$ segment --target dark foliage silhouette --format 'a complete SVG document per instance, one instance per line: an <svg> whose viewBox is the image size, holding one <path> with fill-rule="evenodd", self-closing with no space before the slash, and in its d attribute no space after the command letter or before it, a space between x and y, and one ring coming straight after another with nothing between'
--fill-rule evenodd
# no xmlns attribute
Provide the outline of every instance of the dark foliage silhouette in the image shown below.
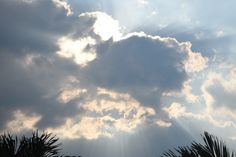
<svg viewBox="0 0 236 157"><path fill-rule="evenodd" d="M226 146L223 141L219 140L217 137L210 134L206 132L204 132L204 133L202 136L204 143L204 144L199 143L194 141L192 142L190 147L186 146L179 147L174 149L174 151L170 150L164 153L163 156L166 157L235 157L235 155L234 153L229 151L229 150Z"/></svg>
<svg viewBox="0 0 236 157"><path fill-rule="evenodd" d="M1 135L0 138L0 156L5 157L13 157L17 155L17 157L18 155L19 157L18 152L19 154L17 146L18 144L18 140L16 136L15 138L9 134L7 135L3 134L5 135Z"/></svg>
<svg viewBox="0 0 236 157"><path fill-rule="evenodd" d="M5 134L0 136L0 156L3 157L52 157L57 156L59 155L60 147L61 144L57 142L59 139L49 133L42 133L40 136L37 130L36 132L33 132L31 137L27 137L23 136L19 141L17 137L13 137L13 136L9 134Z"/></svg>

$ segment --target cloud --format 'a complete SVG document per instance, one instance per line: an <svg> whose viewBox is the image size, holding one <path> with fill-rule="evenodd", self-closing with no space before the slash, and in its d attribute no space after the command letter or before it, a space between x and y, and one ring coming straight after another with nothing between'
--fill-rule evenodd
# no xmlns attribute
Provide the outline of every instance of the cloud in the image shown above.
<svg viewBox="0 0 236 157"><path fill-rule="evenodd" d="M163 93L178 91L182 91L186 81L192 73L203 71L207 66L208 59L197 52L191 51L191 42L180 42L173 38L148 35L142 32L124 33L119 25L118 21L103 12L89 12L83 13L78 16L73 15L67 16L63 9L68 10L69 5L64 1L33 1L29 4L3 1L1 2L7 9L0 10L6 14L17 8L19 22L9 19L12 27L3 26L4 36L1 36L3 41L1 48L1 68L2 78L0 83L1 101L1 108L5 107L4 112L9 111L9 116L2 112L1 126L5 127L6 122L18 109L24 114L31 112L41 116L30 128L36 127L42 129L54 130L68 138L77 138L96 139L103 136L107 137L114 136L113 131L131 133L144 125L150 124L161 127L170 127L172 124L157 114ZM72 134L68 136L68 129L62 128L72 128ZM16 33L16 37L6 35L11 32ZM91 132L83 125L87 125L92 128ZM19 23L19 29L14 27L15 23ZM36 17L40 20L34 25ZM40 8L44 8L45 12L41 13Z"/></svg>
<svg viewBox="0 0 236 157"><path fill-rule="evenodd" d="M76 40L75 41L71 39L66 37L63 37L59 39L57 43L58 43L60 50L56 52L60 57L64 58L68 58L73 59L73 61L79 65L84 66L85 66L90 62L96 58L96 54L92 48L88 48L90 46L92 46L96 44L94 39L90 38L92 37L83 38ZM87 48L87 51L86 49Z"/></svg>
<svg viewBox="0 0 236 157"><path fill-rule="evenodd" d="M230 65L225 66L219 65L218 70L212 69L204 73L206 78L207 79L198 78L194 78L202 81L198 82L199 88L195 87L195 91L198 95L192 95L189 88L191 87L189 83L193 84L193 80L187 81L181 93L167 93L166 96L173 97L177 98L171 102L169 106L163 104L163 111L167 113L171 119L176 121L180 123L184 127L188 130L189 128L188 123L191 122L192 126L196 125L196 129L200 131L205 130L212 130L214 127L217 131L221 128L226 128L229 130L229 134L232 134L233 130L236 128L235 119L234 96L235 90L235 70L234 66ZM181 96L181 94L185 95L187 99L178 99L177 97Z"/></svg>
<svg viewBox="0 0 236 157"><path fill-rule="evenodd" d="M51 132L53 132L65 138L73 139L82 138L82 137L87 139L90 140L99 138L101 136L109 136L107 137L113 136L108 132L106 130L104 124L106 121L104 117L102 118L100 118L86 117L85 116L81 118L81 121L77 122L75 120L71 119L67 119L66 123L62 126L57 128L48 128L47 130Z"/></svg>
<svg viewBox="0 0 236 157"><path fill-rule="evenodd" d="M149 3L149 1L147 0L138 0L138 4L139 3L143 5L148 5Z"/></svg>
<svg viewBox="0 0 236 157"><path fill-rule="evenodd" d="M57 51L57 53L60 57L65 58L73 59L73 61L82 67L86 66L89 62L93 61L97 56L96 51L96 45L103 41L105 41L111 38L114 40L118 40L122 36L121 29L118 22L108 15L104 13L100 12L86 12L88 13L83 13L79 15L78 22L79 20L78 25L83 28L76 29L74 33L72 33L66 36L64 36L58 39L57 44L59 47L59 51Z"/></svg>
<svg viewBox="0 0 236 157"><path fill-rule="evenodd" d="M58 98L58 101L65 104L69 102L74 99L83 96L81 95L87 92L87 90L85 89L79 89L73 88L69 88L67 89L62 89L60 94Z"/></svg>
<svg viewBox="0 0 236 157"><path fill-rule="evenodd" d="M164 121L160 119L159 118L156 122L156 124L162 127L170 127L172 124L169 122Z"/></svg>
<svg viewBox="0 0 236 157"><path fill-rule="evenodd" d="M186 71L190 73L191 72L199 72L203 70L207 67L208 58L207 57L203 57L201 53L193 53L191 49L191 43L187 43L190 45L186 47L188 52L188 56L184 64L185 68Z"/></svg>
<svg viewBox="0 0 236 157"><path fill-rule="evenodd" d="M23 113L31 112L41 116L40 120L35 124L35 128L43 129L48 126L55 126L64 123L64 118L74 114L77 110L75 104L70 105L70 108L60 105L57 98L62 88L67 88L68 84L74 85L76 83L67 82L68 77L78 72L77 65L68 60L63 60L55 54L59 49L57 42L60 38L72 32L78 25L77 16L66 16L65 11L55 6L55 4L51 1L44 0L40 1L36 0L26 3L18 0L8 1L4 0L0 2L0 16L1 22L0 41L0 71L1 75L0 88L0 99L1 97L0 110L1 117L0 124L0 128L4 129L8 120L19 110Z"/></svg>
<svg viewBox="0 0 236 157"><path fill-rule="evenodd" d="M41 119L41 116L34 113L28 114L26 114L19 110L15 111L14 111L13 115L13 119L8 121L6 125L6 129L5 131L13 133L18 133L23 131L24 130L35 130L36 128L35 126L37 122Z"/></svg>
<svg viewBox="0 0 236 157"><path fill-rule="evenodd" d="M145 33L132 33L122 37L119 41L109 40L99 45L96 51L97 53L97 58L91 62L82 70L89 82L95 85L109 89L113 89L119 92L126 92L143 104L155 105L159 104L160 97L163 92L174 91L178 91L182 89L183 84L188 77L188 73L193 72L198 72L206 68L207 58L203 57L200 53L192 52L191 49L191 45L189 42L181 43L173 38L164 38L157 36L146 35Z"/></svg>
<svg viewBox="0 0 236 157"><path fill-rule="evenodd" d="M102 137L112 137L118 132L126 132L131 133L135 131L135 129L143 124L152 123L150 124L155 124L156 119L155 112L153 108L148 107L144 107L138 102L128 95L129 94L118 93L104 89L98 88L97 91L97 95L92 98L87 98L80 107L84 112L79 116L75 116L67 119L65 123L57 127L53 128L48 128L48 130L52 131L57 133L65 138L73 138L71 139L80 138L84 138L89 140L96 139ZM156 124L162 127L166 127L170 125L169 123L164 121L158 120Z"/></svg>
<svg viewBox="0 0 236 157"><path fill-rule="evenodd" d="M90 122L95 121L101 122L105 128L112 124L113 128L126 132L131 132L144 123L155 123L161 127L166 127L171 125L157 117L155 117L156 111L159 107L161 97L164 92L181 91L185 82L188 78L189 73L199 72L205 68L208 60L200 54L191 50L191 44L188 42L179 42L174 38L147 35L143 32L123 34L118 22L108 15L101 12L88 12L80 14L79 17L72 15L67 17L60 8L56 7L54 3L63 4L58 2L35 1L30 4L30 7L41 7L49 5L45 10L49 15L48 21L44 21L44 28L35 27L31 24L32 20L22 20L22 31L28 28L35 29L46 36L41 43L37 41L41 36L25 34L31 40L42 44L43 50L40 46L29 43L18 43L18 47L21 52L20 58L15 57L16 50L5 44L3 49L13 53L9 56L3 53L2 71L6 77L2 82L1 86L4 91L2 89L4 106L10 104L13 106L6 109L13 114L15 110L21 108L22 112L31 111L41 115L41 119L35 124L35 127L44 128L59 129L63 125L77 128L77 124L82 123L83 116L87 117L86 121ZM110 135L110 131L106 131L94 137L87 138L96 138L105 134ZM26 5L14 3L20 11ZM40 13L37 9L31 11L33 17ZM53 47L49 49L45 44L50 41ZM102 114L110 118L109 121L104 120ZM56 21L57 13L62 21ZM19 78L12 77L17 71ZM12 68L9 72L4 67L9 64L8 70ZM49 23L50 19L54 20L53 24ZM19 14L18 16L23 19L23 15ZM81 134L81 138L88 134ZM53 28L57 28L51 32L49 31ZM16 97L14 101L9 98ZM9 4L4 1L5 5ZM7 83L11 80L11 84ZM95 126L94 130L98 130ZM76 129L81 131L81 128ZM78 112L80 115L78 119Z"/></svg>
<svg viewBox="0 0 236 157"><path fill-rule="evenodd" d="M67 16L74 14L73 13L73 12L70 5L67 3L67 0L52 0L52 1L57 7L65 9L67 12Z"/></svg>
<svg viewBox="0 0 236 157"><path fill-rule="evenodd" d="M88 13L83 13L78 16L81 18L85 18L96 19L95 23L93 24L92 28L95 34L99 35L100 36L102 40L107 40L111 38L112 36L114 40L115 40L119 39L121 36L122 35L120 31L121 29L117 20L115 20L110 16L105 13L101 12L86 12Z"/></svg>
<svg viewBox="0 0 236 157"><path fill-rule="evenodd" d="M100 0L95 2L62 0L0 0L0 17L1 21L0 34L0 131L10 131L14 133L20 133L37 129L51 131L69 143L66 149L84 153L83 156L106 156L108 150L115 156L147 156L146 152L155 152L149 156L154 156L169 147L179 144L179 138L187 141L188 129L193 136L195 132L205 129L222 131L233 137L236 126L235 121L235 79L234 48L233 44L234 40L231 30L224 27L210 29L209 25L203 28L198 28L201 22L210 21L207 17L197 23L198 14L194 20L189 13L196 10L188 10L194 2L181 4L177 1L173 3L141 0L135 0L127 2L107 1ZM228 59L229 55L232 65L217 64ZM74 141L79 146L74 149L72 146ZM215 19L210 23L216 23L221 19ZM90 152L91 147L97 150ZM109 149L103 150L104 145ZM149 33L138 32L144 30ZM168 10L174 10L171 14ZM128 28L124 28L125 23ZM89 11L100 10L95 12ZM156 148L161 143L160 147Z"/></svg>
<svg viewBox="0 0 236 157"><path fill-rule="evenodd" d="M198 102L199 100L199 96L196 95L192 93L192 91L191 80L187 80L184 84L183 87L182 92L184 96L187 101L187 102L194 103Z"/></svg>
<svg viewBox="0 0 236 157"><path fill-rule="evenodd" d="M3 0L0 3L0 17L2 25L1 26L0 38L1 44L1 51L6 51L9 53L15 53L19 55L31 52L32 53L45 53L54 52L57 48L55 41L61 35L69 32L74 26L75 22L73 16L67 17L63 10L57 8L52 1L48 1L44 0L40 1L37 0L30 3L26 3L16 0L11 1Z"/></svg>
<svg viewBox="0 0 236 157"><path fill-rule="evenodd" d="M163 110L169 114L170 118L175 118L177 119L182 117L187 118L202 119L206 118L204 116L206 115L202 114L197 114L190 111L186 111L186 107L176 102L174 102L168 107L164 107Z"/></svg>
<svg viewBox="0 0 236 157"><path fill-rule="evenodd" d="M217 110L215 109L220 110L221 113L228 115L235 119L234 112L236 111L235 107L235 103L236 99L235 98L236 88L236 83L235 79L236 75L236 71L235 68L232 68L228 69L224 70L226 72L222 73L214 72L209 73L207 78L205 82L203 83L202 88L202 89L204 96L205 101L208 108L209 112L214 112ZM224 74L224 73L227 73L228 74Z"/></svg>

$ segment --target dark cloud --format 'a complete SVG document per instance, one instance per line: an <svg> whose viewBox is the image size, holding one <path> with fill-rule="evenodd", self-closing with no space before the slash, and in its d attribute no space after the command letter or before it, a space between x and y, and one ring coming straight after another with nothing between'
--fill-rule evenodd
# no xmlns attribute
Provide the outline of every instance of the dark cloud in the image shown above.
<svg viewBox="0 0 236 157"><path fill-rule="evenodd" d="M58 38L76 29L78 16L66 16L66 12L62 9L58 8L50 1L45 0L39 1L33 1L29 3L18 0L6 1L8 0L2 0L0 3L0 17L1 21L0 30L0 95L1 102L0 103L0 111L1 117L0 128L4 127L6 121L10 118L12 113L16 110L21 110L25 112L35 112L42 116L42 120L38 123L37 127L44 128L47 126L56 125L63 122L63 118L77 113L74 104L69 107L64 106L59 106L59 103L56 99L62 83L68 75L72 75L77 72L78 67L68 60L62 60L55 55L55 51L57 50L57 43Z"/></svg>
<svg viewBox="0 0 236 157"><path fill-rule="evenodd" d="M174 90L179 90L182 88L182 84L187 77L185 70L181 68L181 64L186 57L185 53L178 52L179 46L176 42L176 46L170 47L167 45L175 41L167 41L165 42L158 39L153 39L149 37L142 37L134 35L126 39L116 42L109 41L97 50L98 55L97 59L92 62L86 67L83 70L86 75L86 78L95 85L98 86L116 90L122 92L127 92L141 102L150 105L159 104L159 99L162 92Z"/></svg>
<svg viewBox="0 0 236 157"><path fill-rule="evenodd" d="M56 47L55 42L60 35L67 33L74 27L76 21L74 16L66 17L66 12L60 8L56 8L52 1L43 0L41 1L34 1L31 3L27 3L20 0L10 0L12 1L5 0L0 1L0 17L1 21L0 30L0 45L1 51L5 51L10 50L9 52L20 53L29 51L33 52L37 51L44 52L51 52L55 51Z"/></svg>
<svg viewBox="0 0 236 157"><path fill-rule="evenodd" d="M38 127L42 128L51 125L56 125L52 123L58 122L57 118L63 119L65 115L66 116L75 114L76 110L74 105L70 105L70 108L64 106L60 106L56 99L57 94L60 88L61 82L65 81L65 77L73 73L73 65L67 64L66 66L71 70L65 69L60 68L64 65L57 64L61 62L59 60L58 63L50 63L44 56L39 58L34 61L34 65L26 68L22 65L22 58L16 58L11 54L1 54L0 65L1 76L0 87L0 97L1 101L0 106L4 110L0 110L1 114L1 128L4 124L4 115L9 117L13 111L17 110L21 110L27 112L34 112L40 114L43 118ZM51 92L54 95L50 95Z"/></svg>

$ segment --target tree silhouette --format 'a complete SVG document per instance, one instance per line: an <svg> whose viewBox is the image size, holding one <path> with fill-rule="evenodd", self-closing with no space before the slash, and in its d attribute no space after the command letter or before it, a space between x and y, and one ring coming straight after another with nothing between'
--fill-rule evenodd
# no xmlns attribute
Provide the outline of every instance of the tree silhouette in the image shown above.
<svg viewBox="0 0 236 157"><path fill-rule="evenodd" d="M0 138L0 155L4 157L15 157L13 156L18 155L18 147L17 149L18 140L16 136L15 138L9 134L7 135L3 134L5 135L1 135Z"/></svg>
<svg viewBox="0 0 236 157"><path fill-rule="evenodd" d="M13 137L13 136L9 134L5 134L0 136L0 156L3 157L52 157L57 156L59 155L60 147L61 144L57 142L59 139L54 136L53 137L51 133L42 133L40 136L37 130L36 132L33 132L31 137L27 137L23 136L19 141L17 137Z"/></svg>
<svg viewBox="0 0 236 157"><path fill-rule="evenodd" d="M219 140L217 137L210 134L206 132L204 132L204 133L202 136L204 143L205 144L198 143L194 141L192 142L190 147L186 146L179 147L174 149L174 151L170 150L164 153L163 154L164 157L235 157L235 155L234 153L229 151L229 150L226 146L223 141Z"/></svg>

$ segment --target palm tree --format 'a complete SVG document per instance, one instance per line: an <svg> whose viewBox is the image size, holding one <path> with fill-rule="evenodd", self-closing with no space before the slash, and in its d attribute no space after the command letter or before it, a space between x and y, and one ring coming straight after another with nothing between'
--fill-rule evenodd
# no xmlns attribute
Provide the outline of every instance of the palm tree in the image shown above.
<svg viewBox="0 0 236 157"><path fill-rule="evenodd" d="M7 135L3 134L5 135L1 135L0 138L0 156L7 157L14 157L17 153L18 155L18 150L17 148L18 140L16 136L15 138L9 134Z"/></svg>
<svg viewBox="0 0 236 157"><path fill-rule="evenodd" d="M53 137L51 133L43 133L39 135L38 131L32 133L32 136L27 138L28 137L23 136L19 141L17 137L13 137L11 134L5 135L5 134L0 136L0 156L7 157L49 157L58 156L60 149L60 145L62 144L58 143L59 139L54 136Z"/></svg>
<svg viewBox="0 0 236 157"><path fill-rule="evenodd" d="M219 140L217 137L210 134L206 132L204 132L204 133L202 136L204 143L205 144L198 143L194 141L192 142L190 147L186 146L179 147L174 149L174 151L170 150L164 153L163 154L164 157L235 157L235 155L234 153L229 151L229 150L226 146L223 141Z"/></svg>

